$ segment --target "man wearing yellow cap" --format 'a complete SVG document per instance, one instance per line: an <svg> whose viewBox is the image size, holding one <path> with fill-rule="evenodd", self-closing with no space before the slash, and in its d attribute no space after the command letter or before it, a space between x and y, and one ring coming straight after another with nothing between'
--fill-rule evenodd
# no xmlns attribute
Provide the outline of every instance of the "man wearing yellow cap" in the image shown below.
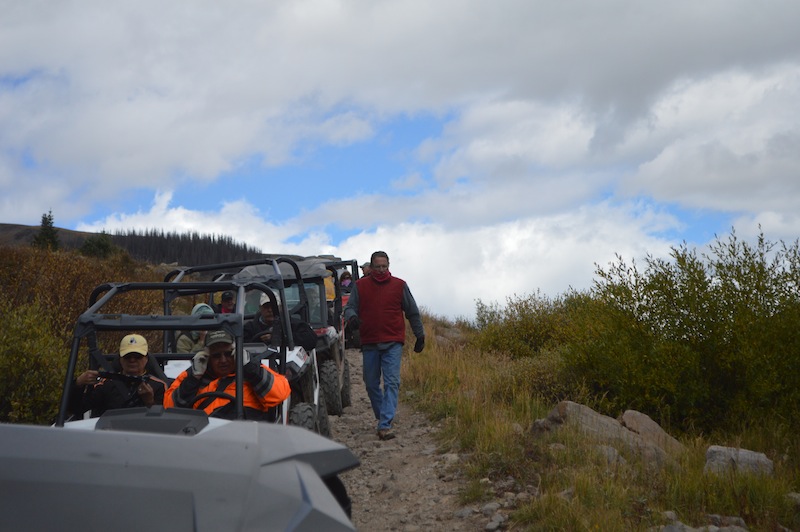
<svg viewBox="0 0 800 532"><path fill-rule="evenodd" d="M121 340L119 352L119 363L121 370L118 374L106 374L103 378L97 370L86 370L75 381L72 392L73 413L79 416L91 409L91 417L97 417L107 410L123 408L162 405L165 391L167 387L163 381L146 372L148 349L147 341L143 336L136 334L129 334Z"/></svg>

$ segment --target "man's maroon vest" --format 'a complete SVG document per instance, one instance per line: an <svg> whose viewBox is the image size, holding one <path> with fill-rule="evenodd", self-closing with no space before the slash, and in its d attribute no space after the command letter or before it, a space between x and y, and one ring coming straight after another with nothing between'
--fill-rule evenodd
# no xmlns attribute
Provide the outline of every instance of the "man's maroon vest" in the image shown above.
<svg viewBox="0 0 800 532"><path fill-rule="evenodd" d="M405 325L402 305L405 282L399 278L391 277L386 282L379 282L368 276L357 281L357 287L359 300L360 340L361 344L374 344L384 342L397 342L404 343L405 337Z"/></svg>

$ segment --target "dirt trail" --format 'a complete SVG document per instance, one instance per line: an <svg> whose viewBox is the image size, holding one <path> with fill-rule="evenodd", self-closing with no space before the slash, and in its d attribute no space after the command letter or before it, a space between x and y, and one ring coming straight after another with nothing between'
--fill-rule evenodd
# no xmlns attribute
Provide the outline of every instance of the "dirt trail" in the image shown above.
<svg viewBox="0 0 800 532"><path fill-rule="evenodd" d="M458 503L458 493L465 480L448 467L459 459L456 454L439 454L434 436L439 427L431 425L425 415L412 409L408 404L401 389L399 409L394 424L395 439L381 442L376 435L376 424L363 383L361 351L348 348L346 354L351 366L352 406L346 408L342 416L330 416L332 438L348 446L361 461L361 466L341 475L353 503L352 521L359 531L401 531L406 532L436 530L449 531L484 530L488 519L471 507L463 508Z"/></svg>

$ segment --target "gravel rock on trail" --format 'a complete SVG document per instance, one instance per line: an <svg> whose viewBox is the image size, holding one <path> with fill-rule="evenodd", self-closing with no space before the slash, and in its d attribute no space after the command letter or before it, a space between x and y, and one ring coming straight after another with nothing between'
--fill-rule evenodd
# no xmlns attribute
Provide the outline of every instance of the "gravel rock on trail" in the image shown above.
<svg viewBox="0 0 800 532"><path fill-rule="evenodd" d="M401 385L399 404L393 427L396 439L380 441L376 433L377 426L362 379L362 359L360 350L349 349L345 352L350 364L352 406L345 408L342 416L330 416L331 438L345 445L361 460L361 466L340 475L352 500L352 520L358 531L399 531L406 532L440 530L445 531L485 530L488 520L475 508L459 506L458 492L466 482L452 467L459 459L458 454L438 452L435 436L439 428L431 423L423 413L414 410L407 402Z"/></svg>

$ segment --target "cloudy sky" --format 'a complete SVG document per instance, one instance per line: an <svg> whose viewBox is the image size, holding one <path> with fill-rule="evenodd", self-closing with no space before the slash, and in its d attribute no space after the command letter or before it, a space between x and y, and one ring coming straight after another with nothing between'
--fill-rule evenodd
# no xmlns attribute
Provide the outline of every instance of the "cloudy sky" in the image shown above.
<svg viewBox="0 0 800 532"><path fill-rule="evenodd" d="M733 228L746 239L762 230L770 240L794 241L800 234L800 2L793 0L556 1L528 0L455 0L139 1L0 0L0 222L34 225L51 209L57 226L85 231L156 228L227 235L270 253L331 254L363 261L377 248L389 252L393 274L407 280L420 305L438 316L473 317L477 298L487 303L538 291L552 295L591 286L596 265L607 266L617 253L628 259L665 255L683 240L698 248Z"/></svg>

